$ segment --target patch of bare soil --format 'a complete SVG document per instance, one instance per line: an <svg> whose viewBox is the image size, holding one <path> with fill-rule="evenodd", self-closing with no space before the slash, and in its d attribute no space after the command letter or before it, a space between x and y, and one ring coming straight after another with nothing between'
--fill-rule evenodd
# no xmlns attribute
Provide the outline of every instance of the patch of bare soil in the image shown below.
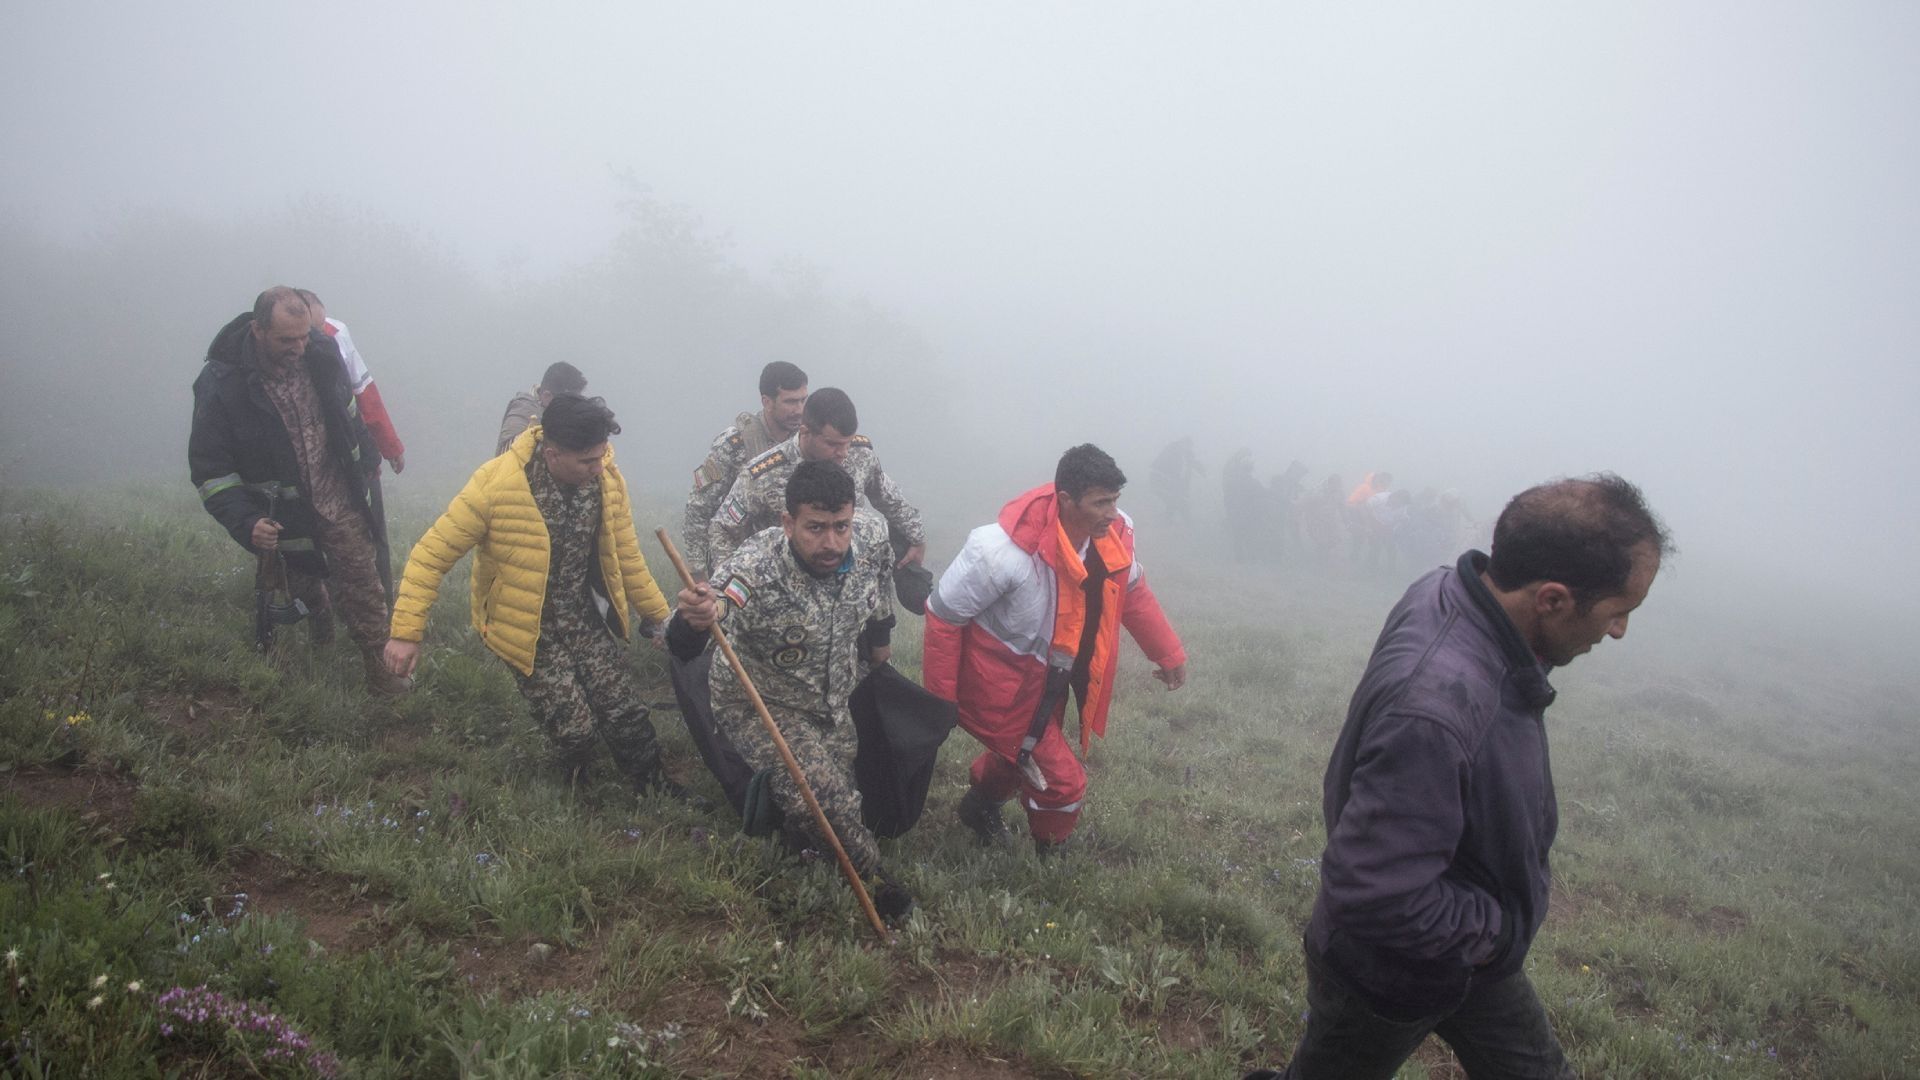
<svg viewBox="0 0 1920 1080"><path fill-rule="evenodd" d="M378 943L378 935L368 926L374 904L364 896L356 896L348 880L293 867L271 856L256 853L234 867L227 888L229 894L246 894L246 908L254 914L266 916L289 915L301 920L308 938L329 951L367 949Z"/></svg>
<svg viewBox="0 0 1920 1080"><path fill-rule="evenodd" d="M697 988L690 994L672 995L653 1011L659 1019L674 1019L688 1029L719 1033L718 1045L700 1059L700 1075L752 1078L787 1075L796 1063L834 1075L862 1069L886 1072L899 1077L966 1077L972 1080L1037 1080L1061 1075L1057 1070L1037 1070L1019 1061L995 1057L970 1048L939 1045L902 1048L872 1038L863 1032L844 1030L810 1040L798 1023L777 1014L763 1023L727 1014L725 995L711 988Z"/></svg>
<svg viewBox="0 0 1920 1080"><path fill-rule="evenodd" d="M599 982L601 950L593 940L574 948L540 942L531 938L502 942L466 937L452 946L457 973L465 986L477 993L491 993L509 1001L565 988L589 990Z"/></svg>
<svg viewBox="0 0 1920 1080"><path fill-rule="evenodd" d="M397 725L387 728L376 736L366 760L367 776L401 787L409 798L424 799L432 788L434 778L451 770L443 762L425 761L421 748L427 743L428 733L416 727Z"/></svg>
<svg viewBox="0 0 1920 1080"><path fill-rule="evenodd" d="M918 1050L899 1059L897 1075L904 1077L964 1077L976 1080L1022 1080L1059 1075L1054 1072L1039 1072L1008 1060L986 1057L940 1047L931 1047Z"/></svg>
<svg viewBox="0 0 1920 1080"><path fill-rule="evenodd" d="M900 974L896 982L896 997L902 999L934 999L945 997L960 1000L984 999L993 995L1006 980L1011 968L1004 962L983 962L981 957L948 949L939 949L936 954L938 971L932 972L919 968Z"/></svg>
<svg viewBox="0 0 1920 1080"><path fill-rule="evenodd" d="M808 1045L800 1024L777 1012L762 1020L732 1014L728 1008L728 995L722 988L682 978L669 987L634 1022L652 1030L675 1024L703 1047L699 1061L699 1074L720 1077L763 1077L789 1074L788 1063L808 1057Z"/></svg>
<svg viewBox="0 0 1920 1080"><path fill-rule="evenodd" d="M698 1075L721 1077L757 1077L787 1075L795 1062L835 1075L862 1068L903 1077L965 1077L986 1080L1029 1080L1060 1075L1054 1070L1037 1070L1018 1061L995 1058L970 1048L941 1045L901 1048L873 1037L856 1024L811 1037L800 1022L776 1010L763 1021L729 1011L729 991L723 986L682 978L635 1012L633 1002L622 1002L617 990L613 1004L628 1011L642 1028L659 1029L671 1023L701 1041ZM993 992L1006 977L1003 968L956 955L943 960L937 977L920 969L901 978L893 999L985 996ZM591 965L566 962L556 955L557 971L575 971L589 987L595 974Z"/></svg>
<svg viewBox="0 0 1920 1080"><path fill-rule="evenodd" d="M0 773L0 790L30 806L43 809L61 809L71 812L96 829L103 837L124 835L134 822L134 806L138 785L130 777L114 772L28 768Z"/></svg>
<svg viewBox="0 0 1920 1080"><path fill-rule="evenodd" d="M199 746L220 739L233 732L252 709L237 692L215 688L193 695L168 692L152 693L142 697L141 704L145 715L171 734L178 735L188 746Z"/></svg>
<svg viewBox="0 0 1920 1080"><path fill-rule="evenodd" d="M1195 1015L1171 1006L1164 1010L1156 1022L1160 1044L1181 1049L1197 1051L1216 1043L1218 1036L1218 1024L1211 1015Z"/></svg>

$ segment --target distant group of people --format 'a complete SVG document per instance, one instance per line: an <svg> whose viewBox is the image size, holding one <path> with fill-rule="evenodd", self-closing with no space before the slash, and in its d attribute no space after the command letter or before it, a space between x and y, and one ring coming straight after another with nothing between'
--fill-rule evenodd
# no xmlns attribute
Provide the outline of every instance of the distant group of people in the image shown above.
<svg viewBox="0 0 1920 1080"><path fill-rule="evenodd" d="M1264 481L1259 477L1251 449L1240 448L1221 466L1220 479L1228 544L1236 563L1279 564L1304 559L1321 570L1341 565L1386 576L1442 562L1474 540L1475 523L1457 491L1426 488L1417 493L1396 486L1391 472L1367 472L1359 483L1349 488L1337 472L1311 488L1307 484L1309 468L1297 460ZM1152 475L1155 495L1170 518L1180 522L1190 518L1191 482L1206 470L1196 456L1191 438L1183 437L1165 447L1155 459Z"/></svg>
<svg viewBox="0 0 1920 1080"><path fill-rule="evenodd" d="M471 620L484 644L508 665L566 776L578 781L600 742L635 789L689 797L669 776L622 642L653 637L681 664L707 658L716 627L730 640L742 670L715 664L705 691L717 738L755 773L740 813L773 812L799 842L822 843L798 784L805 784L882 915L898 920L914 903L863 818L850 699L888 659L899 610L924 611L923 690L981 743L956 814L981 845L1006 839L1005 803L1018 799L1036 850L1047 855L1069 840L1085 808L1089 740L1105 732L1125 627L1170 690L1188 681L1187 656L1137 560L1133 522L1117 505L1128 478L1105 451L1084 442L1059 456L1052 479L1018 495L970 535L937 581L922 568L928 541L918 513L879 465L849 396L780 361L761 371L759 403L715 437L693 477L682 532L691 573L670 604L641 554L628 493L610 445L621 426L574 366L558 362L508 406L496 447L412 550L395 594L383 582L385 531L377 494L381 461L401 469L405 455L349 337L310 293L275 286L217 333L196 386L189 466L205 507L250 554L283 561L316 611L338 610L365 657L370 692L408 693L440 582L472 551ZM1546 910L1556 814L1543 713L1556 694L1547 676L1606 637L1622 637L1672 543L1633 485L1604 474L1544 484L1515 496L1496 521L1490 554L1471 550L1416 580L1388 618L1333 750L1322 793L1328 840L1305 944L1310 1014L1288 1070L1252 1076L1389 1077L1430 1032L1450 1042L1473 1077L1573 1075L1522 966ZM1244 451L1222 469L1236 556L1257 559L1302 538L1309 550L1345 542L1357 563L1404 558L1406 527L1422 505L1376 472L1350 492L1331 477L1318 498L1300 491L1301 465L1263 486ZM1187 514L1186 487L1203 469L1186 439L1152 463L1153 484L1176 517ZM783 769L773 735L758 719L760 704L801 769L798 783ZM1078 753L1064 731L1069 700L1078 704Z"/></svg>

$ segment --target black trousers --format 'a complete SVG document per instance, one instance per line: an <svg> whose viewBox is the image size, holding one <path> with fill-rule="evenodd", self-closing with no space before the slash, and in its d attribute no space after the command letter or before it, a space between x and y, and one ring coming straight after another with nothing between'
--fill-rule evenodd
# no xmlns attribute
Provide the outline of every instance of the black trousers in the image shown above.
<svg viewBox="0 0 1920 1080"><path fill-rule="evenodd" d="M1437 1035L1452 1048L1471 1080L1574 1080L1577 1076L1568 1063L1534 988L1523 972L1472 988L1461 1005L1448 1013L1402 1021L1379 1016L1359 993L1309 955L1307 959L1309 1026L1284 1073L1260 1072L1250 1076L1280 1076L1292 1080L1389 1080L1429 1034Z"/></svg>

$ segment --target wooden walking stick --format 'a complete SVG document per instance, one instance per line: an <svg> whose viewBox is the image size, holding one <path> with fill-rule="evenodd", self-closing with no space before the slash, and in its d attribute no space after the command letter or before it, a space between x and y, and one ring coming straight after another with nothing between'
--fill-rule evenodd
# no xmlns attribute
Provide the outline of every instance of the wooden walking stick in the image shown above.
<svg viewBox="0 0 1920 1080"><path fill-rule="evenodd" d="M764 728L772 740L821 833L832 847L841 870L851 886L868 920L883 942L890 943L890 936L857 872L810 786L801 767L778 728L771 714L716 619L710 630L711 635L747 694ZM656 528L656 536L686 587L695 588L692 574L664 527Z"/></svg>

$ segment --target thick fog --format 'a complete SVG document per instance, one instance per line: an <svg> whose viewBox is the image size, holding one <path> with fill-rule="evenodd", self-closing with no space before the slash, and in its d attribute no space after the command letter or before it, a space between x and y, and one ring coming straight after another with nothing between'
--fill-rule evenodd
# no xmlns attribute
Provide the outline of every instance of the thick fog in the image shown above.
<svg viewBox="0 0 1920 1080"><path fill-rule="evenodd" d="M1221 462L1246 446L1263 478L1299 459L1309 481L1389 469L1407 489L1456 489L1483 520L1513 491L1553 475L1612 469L1641 484L1683 551L1662 591L1762 621L1869 611L1875 636L1910 627L1920 592L1908 559L1920 517L1911 441L1920 410L1920 7L1889 3L1516 6L1234 5L156 5L12 4L0 11L1 479L8 485L186 481L187 390L213 332L271 283L314 288L353 329L409 445L411 490L445 496L484 457L505 401L555 359L575 361L622 416L622 463L661 506L676 503L710 436L748 407L762 363L788 358L852 394L885 462L936 523L936 563L1007 496L1046 479L1061 448L1098 441L1141 483L1161 446L1189 434L1206 466L1195 500L1217 521Z"/></svg>

